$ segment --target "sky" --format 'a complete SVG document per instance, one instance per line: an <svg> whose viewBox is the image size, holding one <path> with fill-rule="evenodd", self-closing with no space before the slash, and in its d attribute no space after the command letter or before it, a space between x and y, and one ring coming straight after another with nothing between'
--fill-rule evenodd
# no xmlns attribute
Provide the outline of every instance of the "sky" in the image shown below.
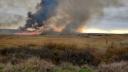
<svg viewBox="0 0 128 72"><path fill-rule="evenodd" d="M108 6L103 8L102 11L102 15L92 16L85 24L81 32L84 33L112 33L123 34L128 33L128 3L127 5L128 0L121 0L121 3L123 3L119 6ZM7 0L0 0L0 29L16 29L25 24L25 22L27 14L28 11L32 11L36 10L36 5L40 3L40 0L34 1L36 0L28 0L30 1L22 0L23 1L17 0L11 0L13 1ZM26 4L29 2L30 2L30 4ZM81 10L83 9L79 9L77 10ZM82 13L84 12L79 12Z"/></svg>
<svg viewBox="0 0 128 72"><path fill-rule="evenodd" d="M103 16L99 17L96 17L89 22L90 23L92 24L88 24L88 29L84 30L84 32L88 32L89 34L89 32L94 33L92 32L107 33L124 33L122 34L127 33L128 33L128 6L122 6L118 7L112 7L104 8L103 12Z"/></svg>

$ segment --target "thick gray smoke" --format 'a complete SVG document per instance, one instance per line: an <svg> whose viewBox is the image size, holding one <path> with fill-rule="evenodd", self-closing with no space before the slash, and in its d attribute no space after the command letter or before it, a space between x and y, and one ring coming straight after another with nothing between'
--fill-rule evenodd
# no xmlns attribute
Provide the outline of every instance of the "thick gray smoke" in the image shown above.
<svg viewBox="0 0 128 72"><path fill-rule="evenodd" d="M110 8L113 6L119 6L118 1L122 2L123 3L128 1L128 0L121 0L123 1L117 0L0 0L0 28L17 28L24 25L25 30L26 29L28 28L32 28L38 31L42 32L47 31L66 32L81 32L82 29L91 25L91 23L90 22L94 20L96 21L101 20L100 17L102 18L103 17L109 15L106 13L107 15L104 14L104 8ZM92 24L92 26L96 26L98 23L97 24L96 22ZM27 15L28 12L28 17ZM27 16L27 20L26 18ZM106 27L105 25L104 27ZM100 19L97 19L98 18Z"/></svg>
<svg viewBox="0 0 128 72"><path fill-rule="evenodd" d="M108 6L115 5L117 0L42 0L40 4L39 5L38 4L39 8L36 13L32 14L33 15L28 15L28 16L33 18L29 18L27 21L26 27L32 27L34 26L35 28L40 27L39 31L49 31L49 30L61 32L76 32L82 29L82 27L86 25L86 22L90 19L95 16L100 16L102 15L102 11L103 7L107 6L108 4Z"/></svg>
<svg viewBox="0 0 128 72"><path fill-rule="evenodd" d="M76 30L77 30L81 27L86 24L86 21L90 19L92 15L95 15L96 13L100 14L102 5L100 2L100 0L79 0L81 1L77 0L60 0L60 4L59 2L60 6L59 4L60 8L59 9L64 11L62 12L66 12L64 13L70 16L68 17L71 17L71 19L69 23L65 24L65 26L63 30L65 32L76 32ZM62 20L63 22L63 19Z"/></svg>

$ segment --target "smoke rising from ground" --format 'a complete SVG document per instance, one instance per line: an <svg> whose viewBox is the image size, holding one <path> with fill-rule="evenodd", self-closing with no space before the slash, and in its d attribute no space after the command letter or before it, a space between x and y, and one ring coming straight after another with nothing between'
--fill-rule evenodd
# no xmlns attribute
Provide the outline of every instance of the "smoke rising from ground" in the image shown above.
<svg viewBox="0 0 128 72"><path fill-rule="evenodd" d="M87 0L21 0L23 1L17 0L0 0L0 28L4 28L2 29L9 28L17 28L24 25L25 24L25 28L35 27L33 28L37 30L36 31L42 32L46 31L65 32L71 32L69 33L78 32L82 32L84 28L84 32L86 32L86 28L87 29L93 28L93 29L97 28L108 31L114 28L115 29L125 28L127 28L127 26L126 24L128 23L126 20L124 25L124 20L127 19L127 9L128 3L127 5L128 0ZM27 21L26 18L28 12L28 16ZM119 25L114 25L116 24L119 23L120 21L120 24ZM115 19L116 21L116 23L114 24ZM127 6L123 7L121 7L125 5ZM25 20L26 21L26 25L25 22ZM113 20L108 20L111 19ZM118 26L118 28L116 27ZM122 4L119 4L120 3ZM122 10L123 9L125 10ZM107 19L108 18L110 19Z"/></svg>
<svg viewBox="0 0 128 72"><path fill-rule="evenodd" d="M28 23L28 25L26 23L26 26L33 26L34 24L38 24L36 26L40 27L41 28L37 31L49 31L66 32L79 32L83 29L81 28L84 27L90 19L96 16L101 16L102 14L103 7L108 6L106 5L110 6L115 4L117 3L116 1L118 0L42 0L40 4L38 6L39 8L36 13L33 14L34 17L32 18L33 22Z"/></svg>
<svg viewBox="0 0 128 72"><path fill-rule="evenodd" d="M52 2L49 0L49 2L46 6L45 3L47 1L48 3L48 0L45 1L45 0L42 0L42 1L41 5L40 5L42 8L38 10L35 14L37 18L35 19L42 20L42 23L46 22L45 23L45 27L42 27L41 30L48 30L68 32L75 32L81 27L85 25L87 20L91 18L91 16L96 14L100 14L102 5L100 2L100 0L79 0L81 1L77 0L53 0ZM43 4L43 1L45 2Z"/></svg>
<svg viewBox="0 0 128 72"><path fill-rule="evenodd" d="M92 14L99 13L101 8L101 5L99 1L97 0L98 1L94 0L80 0L82 1L74 0L60 0L59 3L59 7L57 8L61 11L59 12L64 12L65 14L66 15L70 17L71 19L67 19L67 22L69 20L69 22L64 24L64 28L63 31L66 32L76 32L77 29L80 29L78 28L84 25L85 25L87 20L90 19ZM63 17L65 15L63 14L61 15L59 15ZM58 21L63 21L63 19L62 19Z"/></svg>

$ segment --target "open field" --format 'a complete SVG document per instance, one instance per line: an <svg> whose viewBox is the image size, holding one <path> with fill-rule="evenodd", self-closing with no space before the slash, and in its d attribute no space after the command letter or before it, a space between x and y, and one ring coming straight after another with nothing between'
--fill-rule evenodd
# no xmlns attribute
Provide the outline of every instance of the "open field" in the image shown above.
<svg viewBox="0 0 128 72"><path fill-rule="evenodd" d="M114 72L113 69L112 69L108 67L119 68L117 67L121 68L119 72L127 72L128 68L127 69L128 65L128 35L124 35L96 34L80 34L74 35L76 34L72 35L50 35L30 36L11 36L1 35L0 38L0 71L3 72L78 72L82 69L85 68L87 68L83 70L89 70L87 71L81 71L84 72ZM124 66L126 67L122 69L121 67L125 67ZM43 65L45 64L46 66ZM10 68L5 68L8 67ZM16 66L16 70L15 68Z"/></svg>
<svg viewBox="0 0 128 72"><path fill-rule="evenodd" d="M88 34L82 35L83 34L79 35L46 35L42 36L44 35L40 36L0 36L0 48L14 47L25 46L31 45L35 46L40 47L47 44L51 43L58 44L62 44L60 45L64 44L65 46L70 45L77 46L75 47L82 48L108 48L112 47L117 48L124 48L128 47L128 35L110 35L94 34L95 35Z"/></svg>

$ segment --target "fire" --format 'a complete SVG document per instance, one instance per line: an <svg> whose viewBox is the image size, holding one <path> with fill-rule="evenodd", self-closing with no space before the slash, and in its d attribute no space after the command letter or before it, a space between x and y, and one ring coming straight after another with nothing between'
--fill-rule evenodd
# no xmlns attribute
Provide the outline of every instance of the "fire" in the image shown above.
<svg viewBox="0 0 128 72"><path fill-rule="evenodd" d="M86 29L81 29L81 33L86 33Z"/></svg>
<svg viewBox="0 0 128 72"><path fill-rule="evenodd" d="M42 33L38 32L17 32L19 33L15 33L15 35L40 35Z"/></svg>
<svg viewBox="0 0 128 72"><path fill-rule="evenodd" d="M82 28L78 29L76 32L82 33L86 33L86 29Z"/></svg>

